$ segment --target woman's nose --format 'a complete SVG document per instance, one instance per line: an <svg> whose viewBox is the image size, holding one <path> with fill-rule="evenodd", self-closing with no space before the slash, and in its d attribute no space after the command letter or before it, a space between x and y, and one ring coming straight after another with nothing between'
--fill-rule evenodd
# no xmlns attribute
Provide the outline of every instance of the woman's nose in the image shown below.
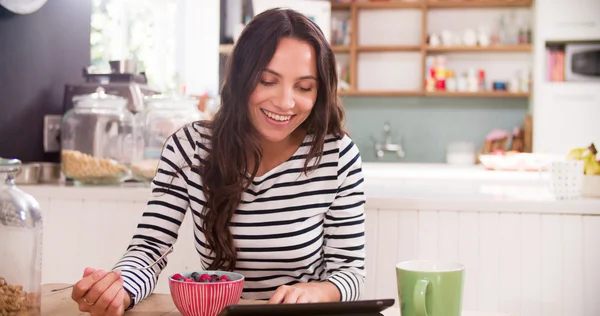
<svg viewBox="0 0 600 316"><path fill-rule="evenodd" d="M282 109L287 110L292 109L295 105L293 90L294 89L288 88L284 88L281 94L279 105Z"/></svg>

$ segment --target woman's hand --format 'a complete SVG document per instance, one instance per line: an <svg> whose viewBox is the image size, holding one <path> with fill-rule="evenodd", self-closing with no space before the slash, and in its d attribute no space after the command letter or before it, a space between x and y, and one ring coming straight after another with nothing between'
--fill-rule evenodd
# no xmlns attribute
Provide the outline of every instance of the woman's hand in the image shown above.
<svg viewBox="0 0 600 316"><path fill-rule="evenodd" d="M82 279L74 285L72 293L72 299L79 304L79 310L83 312L89 312L91 316L120 316L124 314L125 307L129 305L130 299L123 287L123 281L120 271L107 272L103 270L96 270L92 268L85 268Z"/></svg>
<svg viewBox="0 0 600 316"><path fill-rule="evenodd" d="M330 282L326 281L324 282L318 282L302 283L291 285L292 286L283 285L277 288L268 303L272 304L305 303L334 302L340 300L340 293L336 286Z"/></svg>

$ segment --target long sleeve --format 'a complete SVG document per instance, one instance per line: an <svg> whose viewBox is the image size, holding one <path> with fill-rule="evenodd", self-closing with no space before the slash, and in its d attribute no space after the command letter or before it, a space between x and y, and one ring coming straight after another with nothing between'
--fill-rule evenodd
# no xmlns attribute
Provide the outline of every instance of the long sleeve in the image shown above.
<svg viewBox="0 0 600 316"><path fill-rule="evenodd" d="M363 180L361 157L357 147L348 137L344 137L341 142L338 165L338 189L336 197L325 216L324 227L325 232L324 239L324 249L328 275L328 280L334 284L339 290L341 295L341 301L359 300L363 294L365 275L365 215L364 211L365 197L362 186Z"/></svg>
<svg viewBox="0 0 600 316"><path fill-rule="evenodd" d="M195 145L186 126L170 137L166 142L162 152L156 175L151 184L151 193L143 214L130 243L123 257L115 264L115 269L130 267L142 267L153 263L167 251L177 240L179 229L189 205L188 184L190 172L189 163L195 149ZM124 282L124 288L133 295L131 308L153 292L160 273L167 266L167 255L161 261L150 269L139 271L122 271Z"/></svg>

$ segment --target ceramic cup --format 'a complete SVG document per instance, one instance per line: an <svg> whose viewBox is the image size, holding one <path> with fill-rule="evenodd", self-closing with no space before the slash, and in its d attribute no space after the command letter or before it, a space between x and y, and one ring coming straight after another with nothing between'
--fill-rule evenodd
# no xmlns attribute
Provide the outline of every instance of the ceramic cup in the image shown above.
<svg viewBox="0 0 600 316"><path fill-rule="evenodd" d="M576 160L578 161L553 161L550 166L551 181L550 182L550 189L556 199L560 200L575 199L579 198L581 196L584 176L584 165L583 161Z"/></svg>
<svg viewBox="0 0 600 316"><path fill-rule="evenodd" d="M424 260L422 261L411 261L401 262L396 265L397 284L402 316L461 316L464 273L464 265L457 263L450 263Z"/></svg>

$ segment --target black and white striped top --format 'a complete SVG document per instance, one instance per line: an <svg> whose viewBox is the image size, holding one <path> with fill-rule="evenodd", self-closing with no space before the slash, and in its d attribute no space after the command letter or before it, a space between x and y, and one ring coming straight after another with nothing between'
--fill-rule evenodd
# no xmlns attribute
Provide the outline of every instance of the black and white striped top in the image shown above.
<svg viewBox="0 0 600 316"><path fill-rule="evenodd" d="M261 176L254 178L251 186L242 196L242 201L229 226L239 253L235 271L245 276L243 299L269 299L278 286L306 282L329 280L340 290L342 301L358 300L363 292L365 273L365 242L363 178L359 150L349 137L339 138L328 136L324 145L324 154L318 168L306 175L302 171L313 135L307 135L302 145L290 159ZM194 122L184 127L167 140L155 178L152 183L152 194L127 251L116 267L143 266L155 261L176 241L178 229L188 208L193 213L195 244L204 268L210 262L201 225L201 212L205 201L200 176L186 167L178 178L170 176L178 169L191 163L197 166L210 148L209 130ZM166 266L166 259L152 269L141 271L122 271L126 289L134 295L135 304L152 293L161 270Z"/></svg>

